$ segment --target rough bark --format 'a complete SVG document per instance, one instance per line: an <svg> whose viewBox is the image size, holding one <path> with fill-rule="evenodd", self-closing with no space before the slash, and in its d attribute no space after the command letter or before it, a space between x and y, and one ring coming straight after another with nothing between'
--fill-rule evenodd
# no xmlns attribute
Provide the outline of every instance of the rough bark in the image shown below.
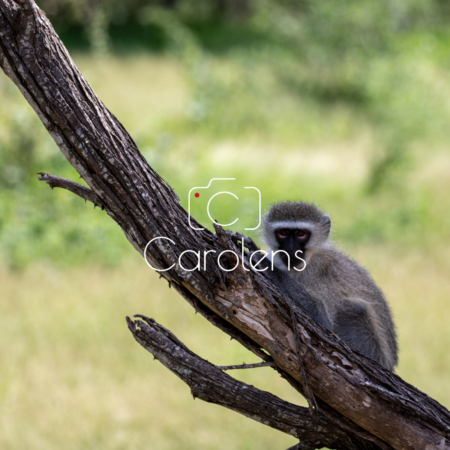
<svg viewBox="0 0 450 450"><path fill-rule="evenodd" d="M69 190L102 206L110 217L118 223L133 246L143 255L148 242L157 237L171 238L155 241L148 246L146 257L153 267L170 270L161 273L177 291L198 311L211 322L266 361L275 361L275 368L302 393L304 381L299 368L304 368L308 386L316 397L319 410L344 432L360 436L369 448L424 449L450 449L450 413L441 405L369 359L352 350L344 343L314 322L288 298L284 296L260 274L248 269L240 252L220 227L216 227L217 237L207 230L195 231L188 226L188 216L171 187L149 166L124 128L101 102L78 70L44 14L32 0L0 0L0 65L21 91L36 112L62 152L90 187L92 191L74 188ZM177 262L180 254L187 249L206 254L206 270L184 271ZM233 250L238 256L228 252L221 260L223 265L238 266L233 272L224 272L217 264L217 255L224 250ZM185 266L195 268L195 261L187 255L183 260Z"/></svg>
<svg viewBox="0 0 450 450"><path fill-rule="evenodd" d="M309 409L294 405L280 399L272 394L260 390L235 379L223 372L216 366L204 360L191 351L168 330L153 320L143 316L139 316L142 320L132 321L127 318L129 328L137 342L190 387L193 397L231 409L248 417L291 435L301 440L301 449L312 449L325 447L341 450L359 450L365 447L365 442L356 436L345 432L322 414L312 417Z"/></svg>

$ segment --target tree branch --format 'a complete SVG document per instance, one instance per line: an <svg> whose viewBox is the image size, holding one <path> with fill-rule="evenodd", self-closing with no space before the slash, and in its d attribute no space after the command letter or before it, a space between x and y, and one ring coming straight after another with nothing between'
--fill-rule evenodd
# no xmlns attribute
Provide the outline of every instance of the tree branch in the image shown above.
<svg viewBox="0 0 450 450"><path fill-rule="evenodd" d="M162 274L177 291L198 311L214 324L266 361L273 360L278 371L301 393L304 379L316 398L320 411L344 430L353 432L379 448L414 449L424 450L450 448L450 413L442 406L368 358L361 355L317 324L296 305L260 274L248 269L245 258L221 229L216 227L217 238L207 230L193 230L188 223L188 214L181 206L172 188L149 166L124 128L96 96L75 65L44 14L32 0L20 0L20 6L12 0L0 0L0 66L19 88L34 109L62 152L100 200L107 213L122 229L132 245L142 255L147 247L147 261L156 269L166 269ZM195 258L188 254L182 263L192 271L183 270L178 261L181 254L188 249L204 255L206 270L197 270ZM221 261L230 268L239 263L233 272L223 272L217 262L217 254L231 249ZM304 366L304 378L298 369ZM192 217L191 222L201 228Z"/></svg>
<svg viewBox="0 0 450 450"><path fill-rule="evenodd" d="M65 189L77 195L85 200L90 202L104 210L104 207L99 197L95 193L94 191L80 184L67 179L52 175L47 174L42 172L37 173L41 175L38 179L41 181L45 181L52 189L56 187L60 188Z"/></svg>
<svg viewBox="0 0 450 450"><path fill-rule="evenodd" d="M224 373L217 367L201 358L190 350L168 330L160 325L152 319L139 315L140 320L133 321L127 318L128 327L138 343L189 386L194 397L212 403L220 405L233 410L259 422L298 438L301 442L301 449L307 450L325 447L342 450L360 450L365 447L365 442L356 436L352 436L344 432L322 414L312 418L308 409L288 403L269 393L237 380Z"/></svg>
<svg viewBox="0 0 450 450"><path fill-rule="evenodd" d="M275 365L274 362L262 362L258 363L254 363L248 364L244 363L239 365L217 366L215 367L218 369L224 371L229 370L244 369L248 369L264 367L272 367Z"/></svg>

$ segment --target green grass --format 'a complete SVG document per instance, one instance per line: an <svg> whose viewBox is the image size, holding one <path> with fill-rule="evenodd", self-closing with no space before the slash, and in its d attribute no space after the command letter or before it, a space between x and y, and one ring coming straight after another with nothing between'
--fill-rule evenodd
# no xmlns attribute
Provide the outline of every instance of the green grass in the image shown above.
<svg viewBox="0 0 450 450"><path fill-rule="evenodd" d="M400 94L387 96L384 120L396 115L387 134L356 107L340 102L324 103L296 91L279 79L279 67L271 68L265 60L238 53L220 57L193 52L197 55L192 63L188 57L179 61L171 56L153 56L144 53L127 57L108 56L96 58L81 54L74 55L76 62L99 96L127 128L148 161L178 192L183 206L187 207L187 194L192 187L206 185L212 177L234 177L238 186L254 186L260 189L264 208L273 201L302 199L315 202L331 214L340 239L346 243L395 242L407 247L416 245L416 235L429 246L447 240L450 215L445 192L449 185L447 172L450 162L446 145L439 133L427 134L426 130L439 129L442 118L437 108L434 119L412 136L408 147L400 137L422 120L419 112L428 84L417 81L422 77L432 84L438 83L443 94L450 91L450 86L430 60L418 63L420 77L406 79ZM118 263L132 251L119 229L100 211L93 212L79 199L57 190L52 192L36 179L36 172L43 171L74 179L79 179L41 125L34 113L4 77L0 81L0 102L9 107L0 109L0 249L3 259L13 267L19 268L38 260L51 261L59 265L97 263L109 265ZM377 69L379 77L373 92L380 101L400 74L387 72L386 64L378 64ZM246 203L229 203L222 208L231 218L249 214ZM195 216L209 227L210 221L203 210L195 210ZM386 160L382 155L393 152Z"/></svg>
<svg viewBox="0 0 450 450"><path fill-rule="evenodd" d="M205 358L217 364L230 364L257 359L202 318L146 266L144 261L139 260L113 270L93 268L59 271L36 267L18 274L2 270L0 277L2 286L1 323L3 338L0 345L2 376L0 383L0 410L2 414L0 445L1 449L17 449L29 447L37 449L67 448L72 449L91 448L114 449L129 448L182 449L271 448L280 445L287 447L295 443L293 439L220 407L193 400L188 388L135 342L125 324L125 314L146 313L171 329L191 348ZM240 375L244 380L276 392L295 403L301 397L268 368Z"/></svg>
<svg viewBox="0 0 450 450"><path fill-rule="evenodd" d="M287 448L295 443L294 439L228 410L193 399L187 387L134 341L126 326L124 316L141 313L152 317L170 329L194 351L215 364L231 364L257 361L255 357L203 319L136 256L132 261L114 269L90 267L58 270L43 266L34 266L19 273L1 269L2 300L0 304L0 325L3 337L0 341L2 376L0 382L0 410L1 416L0 449L11 450L31 447L36 450L99 448L107 450L128 448L183 449L255 449ZM400 363L397 374L446 406L450 406L450 387L447 382L450 365L447 311L448 305L450 258L439 251L426 255L419 251L403 252L393 247L366 246L355 250L352 254L369 269L386 294L393 309L400 341ZM253 385L272 392L293 403L304 404L301 397L270 368L233 372L235 376Z"/></svg>
<svg viewBox="0 0 450 450"><path fill-rule="evenodd" d="M243 51L229 49L223 56L200 53L192 61L167 55L136 54L130 57L75 55L76 62L98 95L126 127L151 165L175 188L186 208L189 188L206 185L212 177L236 177L238 185L259 187L264 207L275 201L304 199L319 204L333 219L333 239L369 269L391 302L400 337L400 376L449 407L450 339L447 321L450 261L450 210L448 202L450 161L447 145L438 131L444 116L439 108L401 152L381 189L368 193L368 181L378 161L410 128L421 122L420 109L429 85L438 86L443 100L450 91L446 68L437 65L434 58L417 58L419 70L403 82L401 64L389 72L389 61L376 61L370 92L387 115L371 117L352 103L325 100L306 92L301 79L292 84L299 63L280 56L276 67ZM296 440L225 409L193 400L186 386L135 343L127 329L124 316L139 313L154 317L203 357L219 365L256 361L255 357L203 320L142 262L109 216L65 191L53 190L36 179L35 172L42 171L77 180L78 176L52 142L35 115L8 80L0 76L0 304L0 355L2 376L0 380L0 449L117 449L142 448L260 449L289 448ZM235 374L240 378L298 404L303 400L269 368ZM244 201L223 203L224 217L248 217L250 207ZM416 51L413 37L398 43L406 47L405 58L411 62ZM197 208L193 213L206 226L211 226L203 209ZM391 119L391 135L376 122ZM305 66L301 77L314 77ZM280 79L280 71L291 76L288 81ZM400 81L399 96L392 88Z"/></svg>

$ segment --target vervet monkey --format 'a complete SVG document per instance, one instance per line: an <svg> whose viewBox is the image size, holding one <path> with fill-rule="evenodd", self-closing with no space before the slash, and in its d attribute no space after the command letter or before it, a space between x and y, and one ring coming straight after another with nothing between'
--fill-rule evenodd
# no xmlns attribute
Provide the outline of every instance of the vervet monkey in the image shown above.
<svg viewBox="0 0 450 450"><path fill-rule="evenodd" d="M328 241L331 225L330 218L319 210L315 205L302 202L284 202L274 204L263 218L263 238L269 249L269 253L265 259L260 256L254 257L259 250L251 239L239 234L232 235L239 240L245 239L244 245L249 249L253 265L289 296L316 321L333 332L351 346L363 354L373 359L389 370L393 370L398 361L398 351L395 328L390 309L381 290L377 286L366 270L337 249Z"/></svg>

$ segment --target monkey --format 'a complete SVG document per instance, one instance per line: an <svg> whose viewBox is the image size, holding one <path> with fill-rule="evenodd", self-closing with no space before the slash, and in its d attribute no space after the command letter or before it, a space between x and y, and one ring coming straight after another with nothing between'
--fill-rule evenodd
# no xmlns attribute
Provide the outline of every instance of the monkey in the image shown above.
<svg viewBox="0 0 450 450"><path fill-rule="evenodd" d="M331 225L331 219L313 204L302 202L281 202L271 206L264 216L262 222L262 237L270 251L266 258L260 254L254 259L255 253L261 252L251 239L239 233L234 234L234 239L239 241L250 250L251 265L266 276L317 322L338 336L350 346L379 363L392 372L398 362L398 350L396 332L390 308L383 294L366 270L335 247L329 240Z"/></svg>

